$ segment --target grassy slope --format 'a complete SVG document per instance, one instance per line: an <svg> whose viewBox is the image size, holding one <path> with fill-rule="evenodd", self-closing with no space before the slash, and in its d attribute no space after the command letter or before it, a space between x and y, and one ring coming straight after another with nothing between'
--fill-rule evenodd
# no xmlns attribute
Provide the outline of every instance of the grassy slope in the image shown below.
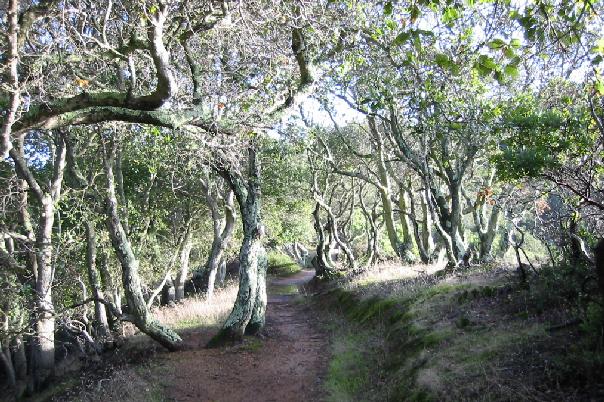
<svg viewBox="0 0 604 402"><path fill-rule="evenodd" d="M536 285L529 290L517 282L513 272L483 270L458 277L438 278L434 276L397 279L395 275L371 274L343 283L314 300L322 306L331 306L324 320L332 335L333 356L325 385L332 401L373 400L573 400L596 395L602 398L602 353L585 353L581 338L586 336L578 325L552 330L553 326L570 321L574 315L572 311L559 303L544 305L542 297L536 297Z"/></svg>
<svg viewBox="0 0 604 402"><path fill-rule="evenodd" d="M274 277L287 277L295 274L301 271L300 265L294 261L291 257L281 252L277 251L270 251L268 254L268 266L267 273Z"/></svg>

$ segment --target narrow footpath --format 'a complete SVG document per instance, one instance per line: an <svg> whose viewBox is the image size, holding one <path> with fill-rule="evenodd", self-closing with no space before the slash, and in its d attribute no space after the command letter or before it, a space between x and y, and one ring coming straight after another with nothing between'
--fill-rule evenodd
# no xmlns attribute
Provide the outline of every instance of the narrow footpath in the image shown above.
<svg viewBox="0 0 604 402"><path fill-rule="evenodd" d="M231 402L248 401L252 402L315 401L322 400L321 382L327 365L328 349L327 339L318 327L309 308L295 301L299 286L310 280L315 275L313 271L304 270L290 277L271 280L268 287L268 303L266 328L262 337L249 337L240 345L216 349L204 349L203 345L211 338L211 333L192 333L185 337L185 342L193 348L168 355L168 364L173 367L174 378L165 390L166 397L173 401L210 401Z"/></svg>

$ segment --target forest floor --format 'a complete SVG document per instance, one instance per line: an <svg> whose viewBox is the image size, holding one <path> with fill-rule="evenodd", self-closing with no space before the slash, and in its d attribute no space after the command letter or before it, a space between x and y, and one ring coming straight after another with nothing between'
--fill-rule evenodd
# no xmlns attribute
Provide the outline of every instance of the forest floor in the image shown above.
<svg viewBox="0 0 604 402"><path fill-rule="evenodd" d="M260 337L246 337L244 342L233 346L211 349L204 347L219 328L215 326L189 326L178 331L182 337L185 345L182 351L171 353L166 352L144 338L130 340L128 358L92 373L84 371L81 375L81 383L51 400L56 401L224 401L314 401L323 399L323 389L322 384L329 360L329 344L324 330L318 325L308 304L300 302L299 287L310 280L315 272L304 270L287 277L269 277L267 319L265 329Z"/></svg>

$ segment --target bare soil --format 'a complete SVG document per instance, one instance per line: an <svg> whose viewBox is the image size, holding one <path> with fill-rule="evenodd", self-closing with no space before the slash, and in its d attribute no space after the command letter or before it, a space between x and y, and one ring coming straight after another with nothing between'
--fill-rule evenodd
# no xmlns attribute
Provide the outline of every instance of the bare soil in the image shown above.
<svg viewBox="0 0 604 402"><path fill-rule="evenodd" d="M230 347L215 349L203 348L214 333L203 331L194 331L184 334L187 350L166 355L166 361L168 377L164 384L164 396L173 401L317 401L324 398L321 385L328 361L328 342L326 336L317 325L312 312L308 307L295 301L298 286L310 280L313 275L313 271L302 271L290 277L274 279L269 284L269 302L266 327L262 337L248 338L241 344Z"/></svg>

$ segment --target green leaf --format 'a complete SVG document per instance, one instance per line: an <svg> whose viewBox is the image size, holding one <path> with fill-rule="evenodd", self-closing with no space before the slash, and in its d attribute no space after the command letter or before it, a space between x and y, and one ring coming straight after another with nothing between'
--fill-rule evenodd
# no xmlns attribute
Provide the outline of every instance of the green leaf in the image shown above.
<svg viewBox="0 0 604 402"><path fill-rule="evenodd" d="M412 23L416 21L417 19L421 14L419 7L416 5L414 5L410 10L410 19Z"/></svg>
<svg viewBox="0 0 604 402"><path fill-rule="evenodd" d="M520 57L516 56L510 61L509 65L518 66L522 60Z"/></svg>
<svg viewBox="0 0 604 402"><path fill-rule="evenodd" d="M389 16L391 16L393 12L393 5L391 1L389 1L385 3L384 8L384 15Z"/></svg>
<svg viewBox="0 0 604 402"><path fill-rule="evenodd" d="M459 18L460 14L458 8L449 7L444 10L442 19L445 24L447 24Z"/></svg>
<svg viewBox="0 0 604 402"><path fill-rule="evenodd" d="M504 55L508 58L514 58L516 55L512 48L510 47L505 47L503 51Z"/></svg>
<svg viewBox="0 0 604 402"><path fill-rule="evenodd" d="M450 64L451 63L449 58L446 54L440 53L435 55L435 61L437 65L443 68L448 68L448 67Z"/></svg>
<svg viewBox="0 0 604 402"><path fill-rule="evenodd" d="M407 31L403 31L405 32L401 32L395 39L394 38L393 45L398 46L400 46L406 43L411 37L411 33Z"/></svg>
<svg viewBox="0 0 604 402"><path fill-rule="evenodd" d="M480 55L473 67L478 72L480 76L484 77L490 75L493 71L497 70L498 66L493 59L486 55ZM499 72L500 77L501 76L501 72Z"/></svg>
<svg viewBox="0 0 604 402"><path fill-rule="evenodd" d="M513 78L514 78L518 77L519 73L517 66L513 65L507 65L506 67L505 65L504 71L505 75L507 75Z"/></svg>
<svg viewBox="0 0 604 402"><path fill-rule="evenodd" d="M520 47L521 46L521 42L520 39L515 38L510 41L510 45L511 47L516 49Z"/></svg>
<svg viewBox="0 0 604 402"><path fill-rule="evenodd" d="M494 40L486 44L491 49L500 49L504 47L505 46L505 42L501 39L494 39Z"/></svg>
<svg viewBox="0 0 604 402"><path fill-rule="evenodd" d="M492 70L496 69L497 65L494 60L490 57L486 55L481 55L480 57L479 55L478 63L488 69Z"/></svg>
<svg viewBox="0 0 604 402"><path fill-rule="evenodd" d="M600 80L598 80L595 84L594 86L596 91L597 91L600 96L604 95L604 81Z"/></svg>
<svg viewBox="0 0 604 402"><path fill-rule="evenodd" d="M601 54L604 54L604 38L600 38L596 43L596 46L594 47L594 51Z"/></svg>

